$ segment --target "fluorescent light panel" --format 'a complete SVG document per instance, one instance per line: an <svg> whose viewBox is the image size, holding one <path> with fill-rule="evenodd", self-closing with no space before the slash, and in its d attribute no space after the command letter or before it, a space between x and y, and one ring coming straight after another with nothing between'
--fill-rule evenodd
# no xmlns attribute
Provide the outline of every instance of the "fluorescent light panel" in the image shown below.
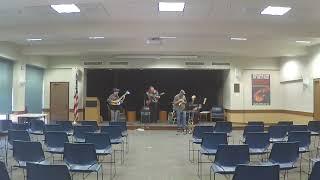
<svg viewBox="0 0 320 180"><path fill-rule="evenodd" d="M239 41L246 41L247 39L248 38L238 37L232 37L229 39Z"/></svg>
<svg viewBox="0 0 320 180"><path fill-rule="evenodd" d="M39 38L28 38L27 41L41 41L43 39Z"/></svg>
<svg viewBox="0 0 320 180"><path fill-rule="evenodd" d="M299 40L297 41L296 42L296 43L309 44L311 43L311 41L307 41Z"/></svg>
<svg viewBox="0 0 320 180"><path fill-rule="evenodd" d="M161 36L158 38L163 39L176 39L176 37L172 36Z"/></svg>
<svg viewBox="0 0 320 180"><path fill-rule="evenodd" d="M80 9L74 4L59 4L55 5L51 5L52 8L59 13L73 13L80 12Z"/></svg>
<svg viewBox="0 0 320 180"><path fill-rule="evenodd" d="M92 36L94 37L89 37L89 39L104 39L104 37L102 36Z"/></svg>
<svg viewBox="0 0 320 180"><path fill-rule="evenodd" d="M272 6L268 6L268 7L264 9L261 13L263 15L275 15L280 16L285 14L292 9L290 8L292 7L284 7Z"/></svg>
<svg viewBox="0 0 320 180"><path fill-rule="evenodd" d="M159 11L162 12L180 12L184 11L185 3L186 2L159 2Z"/></svg>

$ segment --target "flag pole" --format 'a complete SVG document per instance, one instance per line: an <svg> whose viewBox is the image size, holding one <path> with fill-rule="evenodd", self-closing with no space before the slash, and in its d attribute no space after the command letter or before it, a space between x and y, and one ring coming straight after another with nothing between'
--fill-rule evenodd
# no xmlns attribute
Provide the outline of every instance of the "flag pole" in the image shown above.
<svg viewBox="0 0 320 180"><path fill-rule="evenodd" d="M76 83L75 87L74 102L74 117L73 124L76 124L79 118L78 113L78 105L79 101L78 92L78 78L76 74Z"/></svg>

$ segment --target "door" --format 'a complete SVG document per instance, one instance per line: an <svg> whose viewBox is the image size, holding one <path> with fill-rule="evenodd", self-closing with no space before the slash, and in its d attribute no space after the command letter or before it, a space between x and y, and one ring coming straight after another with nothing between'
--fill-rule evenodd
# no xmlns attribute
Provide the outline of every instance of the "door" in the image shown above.
<svg viewBox="0 0 320 180"><path fill-rule="evenodd" d="M69 83L67 82L51 82L50 85L50 120L56 121L63 120L69 120Z"/></svg>
<svg viewBox="0 0 320 180"><path fill-rule="evenodd" d="M320 80L315 80L314 83L314 119L319 120L320 120Z"/></svg>

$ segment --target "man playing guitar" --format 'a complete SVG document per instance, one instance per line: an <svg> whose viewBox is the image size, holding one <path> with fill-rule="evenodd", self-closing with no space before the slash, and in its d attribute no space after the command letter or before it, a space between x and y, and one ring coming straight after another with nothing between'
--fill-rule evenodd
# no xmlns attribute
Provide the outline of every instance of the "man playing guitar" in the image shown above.
<svg viewBox="0 0 320 180"><path fill-rule="evenodd" d="M151 113L151 122L156 123L158 121L159 113L158 106L158 102L160 98L160 96L157 90L152 86L151 85L146 93L147 97L146 103L148 107L149 106Z"/></svg>
<svg viewBox="0 0 320 180"><path fill-rule="evenodd" d="M176 114L178 129L178 133L180 129L181 131L186 133L186 114L185 107L186 109L187 100L185 96L185 92L184 90L180 90L179 94L178 94L174 97L173 104L173 110L174 110Z"/></svg>
<svg viewBox="0 0 320 180"><path fill-rule="evenodd" d="M127 91L123 96L119 97L119 92L120 90L114 87L113 92L108 98L107 101L109 103L110 107L111 117L111 121L117 121L119 120L120 112L120 105L124 102L126 94L131 94Z"/></svg>

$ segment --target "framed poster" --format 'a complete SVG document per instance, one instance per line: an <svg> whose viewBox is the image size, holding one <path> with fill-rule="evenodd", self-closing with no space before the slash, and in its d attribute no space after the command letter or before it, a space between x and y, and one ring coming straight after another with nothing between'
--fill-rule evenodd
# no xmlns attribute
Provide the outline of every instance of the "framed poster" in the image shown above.
<svg viewBox="0 0 320 180"><path fill-rule="evenodd" d="M252 74L252 105L270 105L271 101L270 90L270 74Z"/></svg>

